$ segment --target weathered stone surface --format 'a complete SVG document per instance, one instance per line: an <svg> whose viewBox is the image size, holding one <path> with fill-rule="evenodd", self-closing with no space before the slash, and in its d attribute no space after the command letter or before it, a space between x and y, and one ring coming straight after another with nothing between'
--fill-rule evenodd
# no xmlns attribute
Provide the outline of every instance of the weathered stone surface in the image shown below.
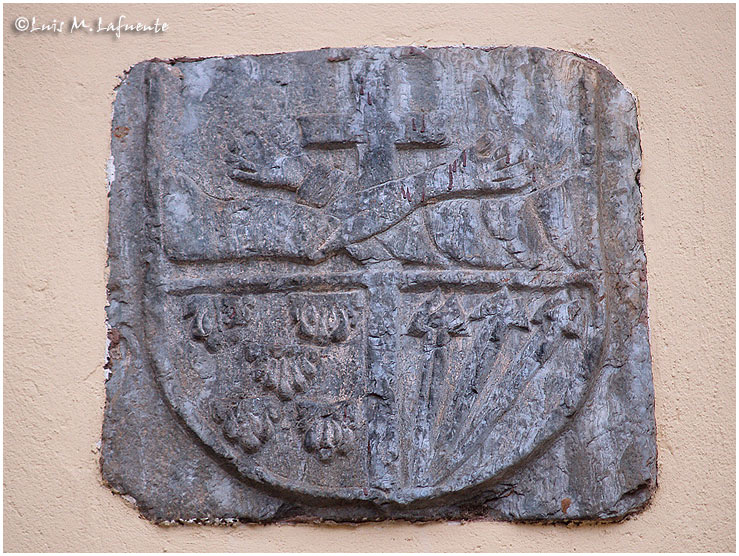
<svg viewBox="0 0 739 556"><path fill-rule="evenodd" d="M519 520L617 519L644 506L656 486L656 454L639 184L640 152L634 97L603 67L573 54L535 48L401 48L344 49L186 61L148 61L133 67L117 92L113 124L110 208L110 360L102 454L103 477L117 491L135 499L141 513L154 520L453 519L483 517Z"/></svg>

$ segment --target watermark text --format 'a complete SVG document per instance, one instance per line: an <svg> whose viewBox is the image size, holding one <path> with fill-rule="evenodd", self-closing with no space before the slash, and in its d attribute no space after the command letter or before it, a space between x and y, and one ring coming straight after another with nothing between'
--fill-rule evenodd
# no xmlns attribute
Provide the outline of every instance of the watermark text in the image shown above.
<svg viewBox="0 0 739 556"><path fill-rule="evenodd" d="M14 29L19 33L54 33L65 34L79 33L94 34L103 33L113 35L120 40L122 34L148 33L153 34L158 34L166 32L170 26L165 22L160 22L159 18L147 23L128 19L124 14L115 19L109 21L101 17L95 18L83 18L76 16L66 20L62 19L42 20L34 16L30 17L20 16L14 20Z"/></svg>

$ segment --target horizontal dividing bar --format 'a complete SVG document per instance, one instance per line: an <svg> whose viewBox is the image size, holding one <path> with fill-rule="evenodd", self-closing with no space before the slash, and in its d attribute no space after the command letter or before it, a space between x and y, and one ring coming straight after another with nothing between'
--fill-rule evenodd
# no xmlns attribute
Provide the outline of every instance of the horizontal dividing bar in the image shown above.
<svg viewBox="0 0 739 556"><path fill-rule="evenodd" d="M604 272L594 270L569 272L547 271L508 271L447 270L443 271L370 271L325 273L265 274L254 276L210 279L200 278L181 278L163 282L166 293L174 295L187 295L199 293L270 293L309 290L317 292L337 292L349 289L367 288L375 284L385 283L394 284L402 292L426 292L440 287L479 293L492 292L505 287L520 290L558 289L566 286L587 287L597 291L604 277Z"/></svg>
<svg viewBox="0 0 739 556"><path fill-rule="evenodd" d="M453 270L431 272L427 271L402 273L398 286L401 291L427 291L440 287L448 286L473 291L477 289L493 291L505 287L522 290L529 290L550 289L576 285L597 289L596 284L602 280L602 273L598 271L557 272L549 271L538 272L534 271L486 271Z"/></svg>

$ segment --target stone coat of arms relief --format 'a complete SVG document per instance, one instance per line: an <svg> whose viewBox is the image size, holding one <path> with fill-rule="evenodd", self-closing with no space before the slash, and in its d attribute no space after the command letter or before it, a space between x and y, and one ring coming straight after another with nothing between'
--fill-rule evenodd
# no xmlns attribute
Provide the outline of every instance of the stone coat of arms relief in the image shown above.
<svg viewBox="0 0 739 556"><path fill-rule="evenodd" d="M111 185L109 315L112 337L102 455L103 476L114 490L133 498L142 514L156 521L262 521L492 518L549 521L618 519L645 506L656 486L656 453L639 175L641 157L634 97L601 65L573 54L537 48L400 48L341 49L183 61L150 61L133 66L116 93L112 143L114 175Z"/></svg>

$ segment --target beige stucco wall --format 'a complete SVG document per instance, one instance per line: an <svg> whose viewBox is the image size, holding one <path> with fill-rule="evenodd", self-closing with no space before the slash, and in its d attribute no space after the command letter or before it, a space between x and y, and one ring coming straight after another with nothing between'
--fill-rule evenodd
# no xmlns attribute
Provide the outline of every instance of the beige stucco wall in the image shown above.
<svg viewBox="0 0 739 556"><path fill-rule="evenodd" d="M4 539L6 551L157 551L350 550L683 551L735 550L735 7L730 5L519 5L389 5L103 6L98 5L4 5L4 301ZM103 369L105 354L106 175L113 90L121 73L132 64L151 57L199 56L285 51L344 45L461 44L475 45L539 45L581 52L604 63L639 97L643 155L642 180L659 450L659 489L649 510L625 523L601 526L537 526L487 522L419 525L388 523L353 526L312 526L158 527L150 524L101 484L96 445L100 436L104 398ZM121 15L147 22L157 17L171 25L164 35L127 35L118 40L98 34L18 34L11 29L17 16L67 20L74 16L111 21Z"/></svg>

